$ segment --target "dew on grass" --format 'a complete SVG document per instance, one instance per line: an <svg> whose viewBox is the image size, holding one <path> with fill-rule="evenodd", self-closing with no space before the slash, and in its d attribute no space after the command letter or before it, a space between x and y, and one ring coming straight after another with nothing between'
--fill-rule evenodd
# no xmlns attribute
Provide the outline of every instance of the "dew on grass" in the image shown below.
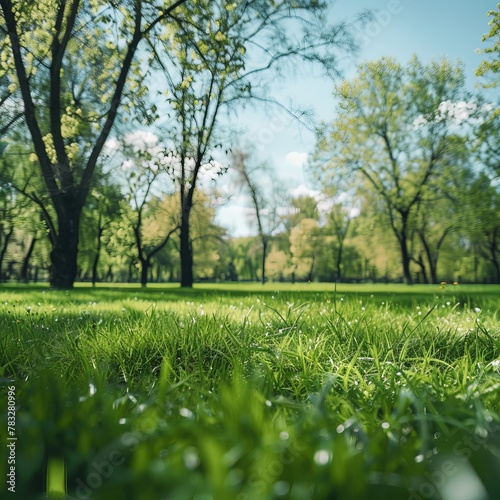
<svg viewBox="0 0 500 500"><path fill-rule="evenodd" d="M274 495L278 496L282 496L286 495L289 491L290 490L290 486L288 482L284 481L279 481L273 484L273 491Z"/></svg>
<svg viewBox="0 0 500 500"><path fill-rule="evenodd" d="M341 434L345 429L344 425L341 424L337 426L336 431L337 433Z"/></svg>
<svg viewBox="0 0 500 500"><path fill-rule="evenodd" d="M287 440L289 437L289 433L285 431L283 431L279 434L279 438L282 440Z"/></svg>
<svg viewBox="0 0 500 500"><path fill-rule="evenodd" d="M326 465L330 461L332 456L331 452L330 452L326 450L318 450L314 455L314 460L316 464L321 465Z"/></svg>
<svg viewBox="0 0 500 500"><path fill-rule="evenodd" d="M423 454L420 454L415 457L415 461L416 463L420 463L424 461L425 458Z"/></svg>
<svg viewBox="0 0 500 500"><path fill-rule="evenodd" d="M382 428L384 429L388 429L390 426L389 422L383 422L381 425Z"/></svg>
<svg viewBox="0 0 500 500"><path fill-rule="evenodd" d="M198 450L194 447L188 447L184 452L183 457L184 463L187 469L192 470L196 469L199 465L200 463L200 459L198 454Z"/></svg>
<svg viewBox="0 0 500 500"><path fill-rule="evenodd" d="M180 415L186 418L190 418L194 415L193 414L189 409L183 407L183 408L180 409L179 412Z"/></svg>

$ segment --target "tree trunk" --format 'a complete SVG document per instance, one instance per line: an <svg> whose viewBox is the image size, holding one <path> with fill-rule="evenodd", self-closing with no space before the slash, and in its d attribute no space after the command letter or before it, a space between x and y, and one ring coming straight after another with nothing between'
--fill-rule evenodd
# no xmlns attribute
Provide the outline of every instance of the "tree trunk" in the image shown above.
<svg viewBox="0 0 500 500"><path fill-rule="evenodd" d="M420 265L422 273L423 280L425 284L429 284L429 280L427 274L427 270L423 261L423 257L420 253L418 264ZM432 266L430 270L431 274L431 280L435 279L432 277L433 275ZM431 282L434 283L434 281Z"/></svg>
<svg viewBox="0 0 500 500"><path fill-rule="evenodd" d="M142 287L146 287L148 280L148 272L151 265L150 261L146 259L140 259L141 267L141 285Z"/></svg>
<svg viewBox="0 0 500 500"><path fill-rule="evenodd" d="M180 228L180 252L181 274L181 287L192 287L194 282L193 273L193 262L192 245L190 239L190 234L189 215L184 214Z"/></svg>
<svg viewBox="0 0 500 500"><path fill-rule="evenodd" d="M74 200L70 200L68 208L67 204L58 211L58 230L55 236L55 243L50 253L51 269L50 283L51 287L59 289L72 289L77 275L77 263L79 236L80 209L70 203Z"/></svg>
<svg viewBox="0 0 500 500"><path fill-rule="evenodd" d="M406 236L404 233L401 236L400 241L401 255L402 259L403 271L404 279L405 283L409 285L413 284L413 280L411 275L410 266L410 258Z"/></svg>
<svg viewBox="0 0 500 500"><path fill-rule="evenodd" d="M101 241L104 230L101 224L101 214L99 214L98 228L96 252L92 268L92 286L95 286L98 279L98 273L97 273L100 254L102 246L102 241Z"/></svg>
<svg viewBox="0 0 500 500"><path fill-rule="evenodd" d="M262 281L261 279L262 284L265 284L266 280L266 273L265 268L267 253L267 249L268 243L266 238L262 242L263 246L262 265L261 271L261 275Z"/></svg>
<svg viewBox="0 0 500 500"><path fill-rule="evenodd" d="M20 281L27 283L29 282L28 269L29 271L29 262L35 247L37 240L34 236L27 251L27 252L23 260L23 263L21 269L20 277Z"/></svg>
<svg viewBox="0 0 500 500"><path fill-rule="evenodd" d="M4 244L0 253L0 281L4 281L4 276L2 270L3 261L5 257L9 241L10 240L12 236L14 231L13 226L9 231L9 232L5 234Z"/></svg>
<svg viewBox="0 0 500 500"><path fill-rule="evenodd" d="M424 247L429 265L430 274L432 283L436 284L439 283L437 275L437 268L440 249L446 237L450 233L451 228L446 228L442 235L439 239L437 243L435 252L433 253L427 240L424 232L419 232L420 239Z"/></svg>
<svg viewBox="0 0 500 500"><path fill-rule="evenodd" d="M312 260L308 275L308 282L312 282L313 280L313 271L315 262L315 258L314 253L312 259Z"/></svg>

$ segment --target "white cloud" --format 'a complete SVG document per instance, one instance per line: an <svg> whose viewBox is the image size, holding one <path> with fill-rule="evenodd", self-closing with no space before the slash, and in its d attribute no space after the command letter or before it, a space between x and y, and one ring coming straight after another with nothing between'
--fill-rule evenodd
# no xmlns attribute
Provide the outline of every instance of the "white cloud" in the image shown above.
<svg viewBox="0 0 500 500"><path fill-rule="evenodd" d="M285 157L286 162L291 166L295 168L298 168L303 167L306 162L308 157L307 153L293 151L288 153Z"/></svg>
<svg viewBox="0 0 500 500"><path fill-rule="evenodd" d="M300 184L300 185L294 188L289 190L290 195L294 197L304 197L309 196L317 200L319 200L321 193L320 191L310 189L306 186L304 184Z"/></svg>

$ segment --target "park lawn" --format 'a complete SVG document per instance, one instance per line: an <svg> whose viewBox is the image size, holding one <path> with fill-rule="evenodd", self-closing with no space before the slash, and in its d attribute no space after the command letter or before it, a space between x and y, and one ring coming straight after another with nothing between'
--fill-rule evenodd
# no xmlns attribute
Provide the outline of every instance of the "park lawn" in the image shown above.
<svg viewBox="0 0 500 500"><path fill-rule="evenodd" d="M199 285L188 291L173 285L77 287L68 293L43 287L4 286L0 291L0 357L3 416L9 387L16 387L16 492L20 498L45 498L45 491L67 492L68 498L271 499L389 498L462 500L496 498L500 455L500 360L500 287L449 284L442 286L295 284ZM8 473L6 456L0 463L2 478ZM2 419L2 436L8 420Z"/></svg>

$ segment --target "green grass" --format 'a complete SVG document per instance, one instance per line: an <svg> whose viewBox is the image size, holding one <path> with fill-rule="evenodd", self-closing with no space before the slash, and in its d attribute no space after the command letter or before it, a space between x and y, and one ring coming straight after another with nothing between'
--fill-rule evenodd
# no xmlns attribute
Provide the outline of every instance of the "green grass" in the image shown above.
<svg viewBox="0 0 500 500"><path fill-rule="evenodd" d="M189 291L172 286L79 287L68 293L42 287L7 286L0 290L0 369L5 397L8 385L16 387L16 490L21 498L46 498L45 491L66 489L69 498L274 499L436 498L459 500L497 498L497 476L500 465L500 366L499 287L454 285L438 286L291 284L258 285L200 285ZM0 463L0 474L7 474L7 458ZM2 396L2 415L7 398Z"/></svg>

